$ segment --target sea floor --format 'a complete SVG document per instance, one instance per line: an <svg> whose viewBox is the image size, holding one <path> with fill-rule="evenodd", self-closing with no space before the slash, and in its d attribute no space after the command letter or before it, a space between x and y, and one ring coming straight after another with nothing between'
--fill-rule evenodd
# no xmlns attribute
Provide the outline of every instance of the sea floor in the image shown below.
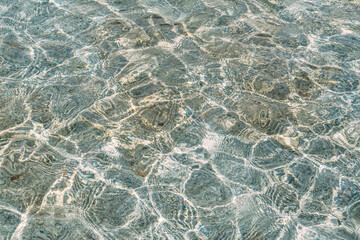
<svg viewBox="0 0 360 240"><path fill-rule="evenodd" d="M308 240L355 240L360 238L360 1L354 0L0 0L0 240L136 240L206 240Z"/></svg>

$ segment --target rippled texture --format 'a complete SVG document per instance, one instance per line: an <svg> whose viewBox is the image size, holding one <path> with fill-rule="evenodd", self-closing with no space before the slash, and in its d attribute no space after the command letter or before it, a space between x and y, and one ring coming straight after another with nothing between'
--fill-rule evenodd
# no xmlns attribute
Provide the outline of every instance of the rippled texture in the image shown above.
<svg viewBox="0 0 360 240"><path fill-rule="evenodd" d="M352 240L360 238L360 6L357 0L142 0L1 0L0 5L0 240L62 239L66 240L161 239L186 240L209 239L215 240L330 239Z"/></svg>

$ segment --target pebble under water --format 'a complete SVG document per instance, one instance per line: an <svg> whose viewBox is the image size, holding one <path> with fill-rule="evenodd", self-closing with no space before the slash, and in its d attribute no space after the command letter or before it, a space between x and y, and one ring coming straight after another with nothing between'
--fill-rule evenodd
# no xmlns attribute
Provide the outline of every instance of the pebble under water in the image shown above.
<svg viewBox="0 0 360 240"><path fill-rule="evenodd" d="M357 0L0 0L0 240L153 240L339 240L360 240L360 4Z"/></svg>

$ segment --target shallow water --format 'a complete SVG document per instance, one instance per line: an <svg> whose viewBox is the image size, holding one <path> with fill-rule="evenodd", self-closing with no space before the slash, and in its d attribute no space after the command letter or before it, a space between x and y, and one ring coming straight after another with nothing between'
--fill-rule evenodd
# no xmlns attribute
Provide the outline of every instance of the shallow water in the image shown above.
<svg viewBox="0 0 360 240"><path fill-rule="evenodd" d="M360 96L359 91L360 57L360 3L354 0L202 0L1 0L0 5L0 239L70 239L175 239L251 240L294 239L360 239Z"/></svg>

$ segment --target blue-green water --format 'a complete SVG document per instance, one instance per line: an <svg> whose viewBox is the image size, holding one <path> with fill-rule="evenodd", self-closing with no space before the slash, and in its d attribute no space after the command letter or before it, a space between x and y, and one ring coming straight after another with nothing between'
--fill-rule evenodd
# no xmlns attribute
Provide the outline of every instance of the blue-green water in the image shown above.
<svg viewBox="0 0 360 240"><path fill-rule="evenodd" d="M360 2L356 0L74 0L0 0L0 240L20 240L51 239L74 240L152 239L193 240L201 239L224 240L360 239L360 105L359 79L360 69Z"/></svg>

